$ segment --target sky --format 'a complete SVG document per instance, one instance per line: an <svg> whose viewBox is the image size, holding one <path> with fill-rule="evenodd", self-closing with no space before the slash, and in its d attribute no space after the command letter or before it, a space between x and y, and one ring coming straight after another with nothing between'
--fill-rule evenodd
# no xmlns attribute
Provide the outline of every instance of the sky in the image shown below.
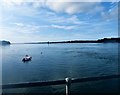
<svg viewBox="0 0 120 95"><path fill-rule="evenodd" d="M103 38L108 37L118 37L118 1L116 0L84 0L84 3L83 0L72 0L43 0L1 0L0 3L0 40L8 40L14 43L30 42L34 42L55 41L78 40L94 40Z"/></svg>

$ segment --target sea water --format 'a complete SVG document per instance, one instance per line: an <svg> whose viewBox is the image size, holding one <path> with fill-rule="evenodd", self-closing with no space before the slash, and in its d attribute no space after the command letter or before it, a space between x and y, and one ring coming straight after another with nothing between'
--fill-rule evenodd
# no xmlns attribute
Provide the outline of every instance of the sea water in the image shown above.
<svg viewBox="0 0 120 95"><path fill-rule="evenodd" d="M109 75L118 74L119 72L118 43L64 43L62 44L12 44L9 46L0 46L0 49L2 49L2 55L0 56L2 59L2 84L12 83L27 82L41 81L54 80L64 79L67 77L73 78L92 77L107 75ZM83 83L72 84L71 87L71 92L76 93L115 93L119 90L118 79L110 79L112 80L99 81ZM56 86L38 87L15 89L3 90L3 93L58 93L62 95L61 93L65 93L65 85L61 85L63 86ZM26 54L32 56L32 61L28 62L22 62L22 59Z"/></svg>

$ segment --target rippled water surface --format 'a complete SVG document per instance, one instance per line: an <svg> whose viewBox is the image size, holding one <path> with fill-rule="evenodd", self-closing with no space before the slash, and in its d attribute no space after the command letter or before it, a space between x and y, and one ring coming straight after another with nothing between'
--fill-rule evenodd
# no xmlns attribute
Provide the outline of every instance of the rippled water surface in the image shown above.
<svg viewBox="0 0 120 95"><path fill-rule="evenodd" d="M118 44L114 43L103 44L89 43L82 44L84 43L80 44L30 44L13 44L9 46L4 46L0 47L2 50L2 76L3 84L11 83L24 82L40 81L53 80L63 79L67 77L76 78L88 77L93 76L100 76L105 75L118 74L118 65L119 67L118 58ZM117 92L118 90L118 80L108 80L106 81L92 82L86 83L72 84L71 91L72 92L80 93L93 92L100 92L101 89L104 93L113 92ZM65 85L61 85L63 86L55 86L43 87L27 88L19 89L3 90L3 94L5 92L19 92L28 93L35 92L42 93L46 92L51 93L64 93L65 91ZM24 63L20 60L27 54L32 56L32 61L25 63Z"/></svg>

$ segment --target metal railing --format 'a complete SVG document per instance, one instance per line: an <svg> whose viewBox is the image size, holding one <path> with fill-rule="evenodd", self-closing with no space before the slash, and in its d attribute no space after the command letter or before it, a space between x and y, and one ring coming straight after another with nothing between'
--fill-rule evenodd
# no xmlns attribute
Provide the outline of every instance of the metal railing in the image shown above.
<svg viewBox="0 0 120 95"><path fill-rule="evenodd" d="M83 82L81 83L85 82L94 81L104 80L116 78L120 78L120 74L116 75L112 75L106 76L97 77L93 77L81 78L80 79L76 78L66 78L63 80L48 81L44 81L30 82L19 83L9 84L2 85L2 89L6 89L19 88L34 87L38 87L39 85L39 87L43 86L58 85L66 84L66 95L69 95L70 91L70 87L71 83L78 83Z"/></svg>

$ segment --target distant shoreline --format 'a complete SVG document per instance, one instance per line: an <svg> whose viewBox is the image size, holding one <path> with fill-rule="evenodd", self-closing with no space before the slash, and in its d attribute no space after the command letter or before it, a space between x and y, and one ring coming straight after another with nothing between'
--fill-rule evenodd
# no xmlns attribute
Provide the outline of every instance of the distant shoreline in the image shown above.
<svg viewBox="0 0 120 95"><path fill-rule="evenodd" d="M12 43L15 44L51 44L64 43L120 43L120 38L102 38L104 39L92 40L79 40L65 41L58 41L54 42L52 41L50 42L51 41L45 42L34 42L20 43Z"/></svg>
<svg viewBox="0 0 120 95"><path fill-rule="evenodd" d="M0 41L0 47L1 45L4 46L12 44L9 42L11 41L8 41L2 40L4 41Z"/></svg>

